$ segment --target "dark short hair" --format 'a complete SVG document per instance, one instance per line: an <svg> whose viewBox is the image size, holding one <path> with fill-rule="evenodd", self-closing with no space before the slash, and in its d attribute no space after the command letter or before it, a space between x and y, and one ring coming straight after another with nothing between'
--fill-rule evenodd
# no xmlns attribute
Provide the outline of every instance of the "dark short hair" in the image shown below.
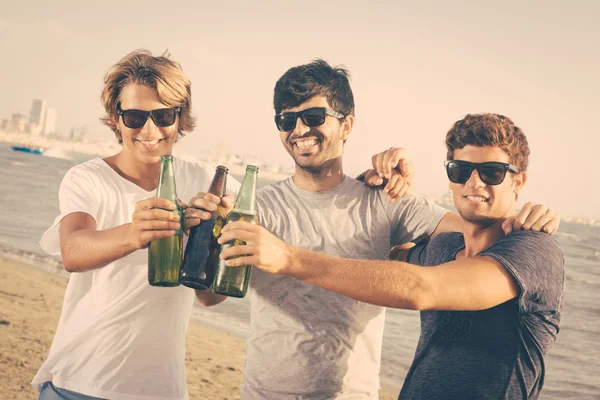
<svg viewBox="0 0 600 400"><path fill-rule="evenodd" d="M104 85L101 96L101 100L105 110L105 115L101 118L101 122L110 128L115 134L119 143L122 143L122 135L114 121L118 120L117 107L119 106L121 92L124 87L131 83L142 85L154 89L160 101L169 107L181 107L178 130L178 137L184 136L186 132L192 131L195 126L195 120L191 113L191 83L184 73L180 64L169 59L168 55L154 56L147 50L137 50L128 54L109 69L104 78Z"/></svg>
<svg viewBox="0 0 600 400"><path fill-rule="evenodd" d="M345 116L354 115L355 110L353 94L349 83L350 73L341 66L333 67L321 59L317 59L310 63L290 68L277 82L274 89L274 104L275 112L279 114L282 110L296 107L317 95L326 97L329 104L334 110L341 113Z"/></svg>
<svg viewBox="0 0 600 400"><path fill-rule="evenodd" d="M528 164L528 159L530 151L527 139L525 135L521 129L515 125L511 119L502 115L489 113L482 114L468 114L463 119L456 122L446 135L447 160L454 160L454 150L463 148L468 145L477 146L485 146L498 147L508 154L510 163L516 166L522 171L526 171Z"/></svg>

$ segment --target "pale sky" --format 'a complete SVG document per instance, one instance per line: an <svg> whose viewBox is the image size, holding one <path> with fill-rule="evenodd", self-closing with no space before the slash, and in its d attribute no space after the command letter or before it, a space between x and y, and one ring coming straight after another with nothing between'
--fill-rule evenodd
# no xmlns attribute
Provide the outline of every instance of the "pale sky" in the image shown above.
<svg viewBox="0 0 600 400"><path fill-rule="evenodd" d="M0 120L16 112L29 114L33 98L42 98L57 111L57 129L68 133L73 125L86 125L91 138L110 141L113 133L97 121L103 112L99 99L104 73L129 51L144 47L159 56L166 48L192 81L194 114L198 120L197 129L181 142L192 156L207 148L217 148L224 139L227 152L259 156L260 162L292 166L291 160L283 148L273 121L272 95L275 82L289 68L320 57L335 65L341 64L350 70L356 105L356 126L345 147L344 170L352 175L369 167L371 155L392 146L407 148L416 167L416 191L423 194L444 194L449 190L442 164L445 158L444 136L453 123L468 113L493 112L509 116L526 132L531 148L529 180L520 200L542 202L562 214L600 218L600 128L600 1L296 1L112 1L39 1L7 2L0 11Z"/></svg>

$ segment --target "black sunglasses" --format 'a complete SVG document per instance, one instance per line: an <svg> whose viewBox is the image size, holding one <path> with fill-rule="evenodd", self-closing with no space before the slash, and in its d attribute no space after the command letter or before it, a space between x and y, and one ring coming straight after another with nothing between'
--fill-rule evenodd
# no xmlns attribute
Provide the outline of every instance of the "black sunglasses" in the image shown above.
<svg viewBox="0 0 600 400"><path fill-rule="evenodd" d="M499 185L504 181L507 171L514 173L518 173L520 172L519 168L511 164L500 162L493 162L475 163L459 160L445 161L446 171L449 179L451 182L459 184L465 184L471 176L473 170L476 169L481 180L488 185Z"/></svg>
<svg viewBox="0 0 600 400"><path fill-rule="evenodd" d="M149 116L157 127L169 127L175 123L177 114L181 111L181 107L164 108L147 111L133 109L127 110L122 110L119 106L117 109L117 113L122 116L123 122L126 127L133 129L137 129L144 126Z"/></svg>
<svg viewBox="0 0 600 400"><path fill-rule="evenodd" d="M324 107L313 107L315 108L310 108L297 112L288 112L280 113L275 115L275 122L279 131L284 132L292 131L296 126L299 117L305 125L309 127L315 127L324 124L327 115L340 119L344 118L344 115L331 109Z"/></svg>

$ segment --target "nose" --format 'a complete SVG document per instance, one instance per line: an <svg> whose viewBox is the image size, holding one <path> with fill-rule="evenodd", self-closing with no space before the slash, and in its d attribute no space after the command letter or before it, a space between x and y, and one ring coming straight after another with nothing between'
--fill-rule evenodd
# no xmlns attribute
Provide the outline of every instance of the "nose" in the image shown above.
<svg viewBox="0 0 600 400"><path fill-rule="evenodd" d="M486 185L481 179L479 173L477 169L473 169L473 170L469 179L465 184L465 185L470 187L475 188L485 187Z"/></svg>
<svg viewBox="0 0 600 400"><path fill-rule="evenodd" d="M300 117L298 117L296 123L297 121L296 126L292 132L294 135L300 137L305 135L310 131L310 127L306 126Z"/></svg>
<svg viewBox="0 0 600 400"><path fill-rule="evenodd" d="M144 125L141 129L142 132L152 132L155 130L159 129L159 128L154 122L150 116L148 116L148 117L145 124Z"/></svg>

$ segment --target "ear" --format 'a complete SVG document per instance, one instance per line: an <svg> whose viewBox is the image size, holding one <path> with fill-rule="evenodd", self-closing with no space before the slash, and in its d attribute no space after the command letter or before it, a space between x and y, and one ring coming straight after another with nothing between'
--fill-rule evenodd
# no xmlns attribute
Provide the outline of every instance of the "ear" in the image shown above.
<svg viewBox="0 0 600 400"><path fill-rule="evenodd" d="M352 130L355 121L354 117L355 116L349 115L342 121L341 128L341 138L344 142L345 141L347 140Z"/></svg>
<svg viewBox="0 0 600 400"><path fill-rule="evenodd" d="M524 186L527 180L527 173L525 172L521 172L517 174L514 174L513 179L513 192L518 195L520 191Z"/></svg>

